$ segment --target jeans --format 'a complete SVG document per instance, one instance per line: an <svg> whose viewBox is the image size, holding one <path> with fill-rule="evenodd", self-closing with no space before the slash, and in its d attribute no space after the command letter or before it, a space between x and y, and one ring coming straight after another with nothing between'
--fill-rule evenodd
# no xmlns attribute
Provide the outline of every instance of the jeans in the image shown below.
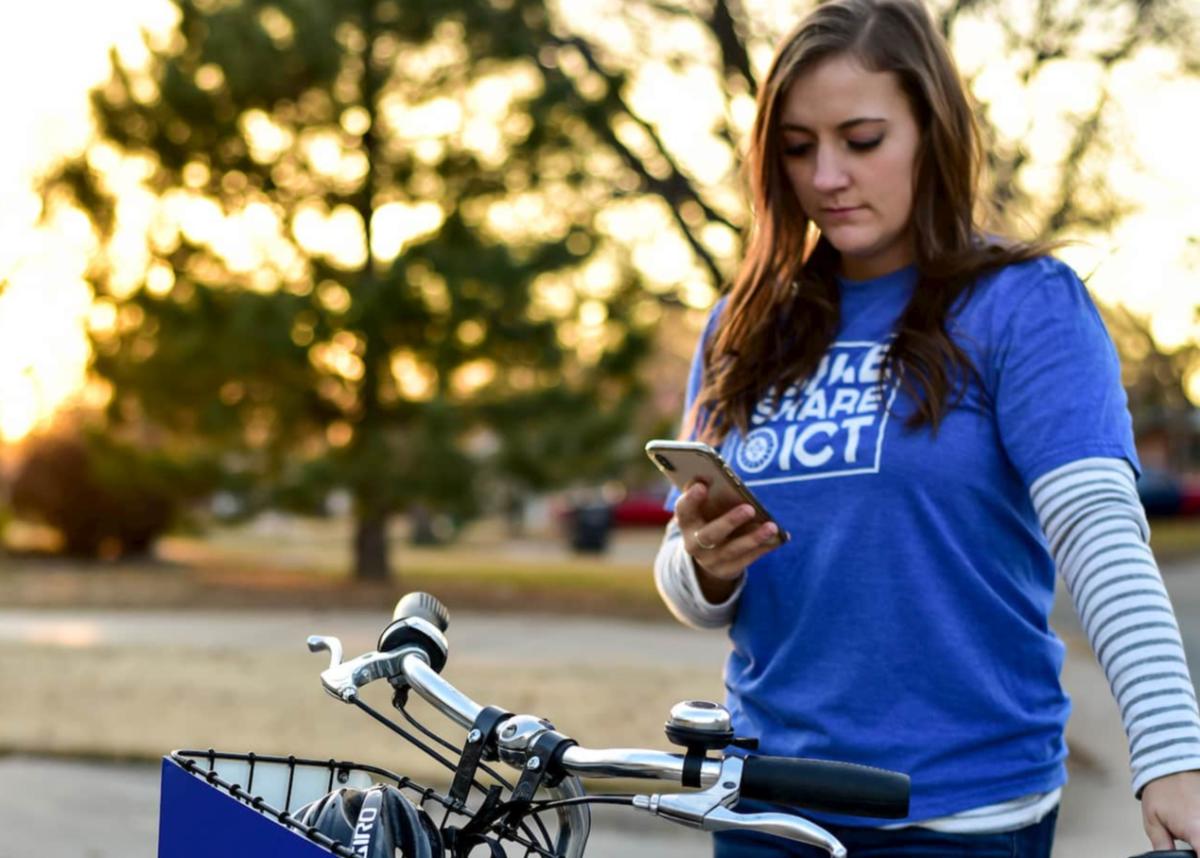
<svg viewBox="0 0 1200 858"><path fill-rule="evenodd" d="M823 826L840 840L847 849L850 858L882 858L894 856L925 856L929 858L949 858L953 856L975 856L979 858L1050 858L1058 810L1056 808L1040 822L1014 831L991 834L948 834L915 827L891 830L833 825ZM756 833L722 832L714 835L714 858L828 858L827 853L817 848Z"/></svg>

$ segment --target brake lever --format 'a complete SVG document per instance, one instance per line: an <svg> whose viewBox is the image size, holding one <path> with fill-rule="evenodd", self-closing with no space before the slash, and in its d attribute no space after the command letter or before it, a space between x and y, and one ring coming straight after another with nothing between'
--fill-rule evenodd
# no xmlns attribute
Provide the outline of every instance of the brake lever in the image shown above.
<svg viewBox="0 0 1200 858"><path fill-rule="evenodd" d="M830 833L821 827L803 818L775 812L755 813L739 813L724 807L717 807L706 814L702 821L701 828L706 831L750 830L756 832L772 834L827 850L832 858L846 858L847 852L844 846Z"/></svg>
<svg viewBox="0 0 1200 858"><path fill-rule="evenodd" d="M346 662L342 661L343 652L340 640L336 637L310 636L307 640L310 651L314 653L327 650L331 653L330 666L320 674L322 686L329 695L343 702L351 703L358 697L358 688L376 680L384 678L391 679L400 673L404 658L410 655L416 655L427 662L428 658L420 648L413 646L405 646L386 652L371 651Z"/></svg>
<svg viewBox="0 0 1200 858"><path fill-rule="evenodd" d="M339 638L331 636L324 636L312 635L307 638L307 645L310 652L315 653L326 651L330 652L330 669L337 667L343 660L343 648Z"/></svg>
<svg viewBox="0 0 1200 858"><path fill-rule="evenodd" d="M739 813L730 809L738 801L744 763L740 757L730 756L723 759L718 780L707 789L695 792L636 796L633 802L634 806L681 824L711 832L730 830L751 830L768 833L824 849L834 858L846 858L847 851L837 838L822 827L800 817L782 813Z"/></svg>

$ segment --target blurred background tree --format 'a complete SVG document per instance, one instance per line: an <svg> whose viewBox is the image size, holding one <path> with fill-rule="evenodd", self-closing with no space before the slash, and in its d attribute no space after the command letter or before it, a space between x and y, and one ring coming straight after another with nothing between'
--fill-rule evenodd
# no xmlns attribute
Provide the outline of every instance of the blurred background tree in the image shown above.
<svg viewBox="0 0 1200 858"><path fill-rule="evenodd" d="M640 435L678 413L677 397L638 406L643 386L677 387L698 319L736 268L749 218L738 172L757 85L775 43L809 6L734 0L423 0L365 0L332 6L311 0L174 0L181 20L174 36L152 45L149 65L129 68L114 54L112 79L94 93L97 141L47 181L47 199L83 208L102 241L90 277L99 300L94 327L95 371L111 385L110 423L144 444L220 452L226 473L258 501L316 509L332 487L345 486L354 496L358 574L386 573L386 518L405 508L470 514L487 477L513 495L607 477L638 456ZM933 0L933 8L978 99L987 140L988 178L998 218L1019 234L1085 239L1106 234L1139 204L1114 192L1107 176L1114 153L1123 151L1125 114L1110 91L1124 63L1150 52L1183 75L1200 76L1200 13L1189 0L1038 0ZM1146 376L1176 391L1198 366L1193 348ZM141 221L123 215L128 191L130 176L153 214Z"/></svg>
<svg viewBox="0 0 1200 858"><path fill-rule="evenodd" d="M66 165L46 184L49 198L65 193L86 211L105 242L89 276L109 319L94 329L95 371L113 387L109 423L150 445L219 452L227 470L261 491L261 500L319 509L330 489L346 486L354 498L356 573L367 578L387 575L386 524L392 512L414 508L469 515L475 506L475 468L495 437L516 448L547 419L588 441L559 447L552 469L580 477L612 470L611 454L639 388L635 372L650 322L635 271L592 227L604 188L585 166L594 142L572 114L568 95L533 62L547 24L540 4L358 2L333 6L313 0L231 3L179 0L180 30L145 69L124 68L114 55L112 80L93 94L98 140L82 157ZM119 169L135 170L154 201L142 270L123 280L121 202L110 178ZM526 460L513 476L541 486L550 465Z"/></svg>
<svg viewBox="0 0 1200 858"><path fill-rule="evenodd" d="M1194 367L1200 364L1200 343L1194 342L1169 350L1158 344L1148 324L1124 308L1101 308L1107 325L1123 357L1123 380L1131 411L1136 417L1142 464L1178 473L1185 472L1200 456L1200 411L1190 400L1183 381Z"/></svg>

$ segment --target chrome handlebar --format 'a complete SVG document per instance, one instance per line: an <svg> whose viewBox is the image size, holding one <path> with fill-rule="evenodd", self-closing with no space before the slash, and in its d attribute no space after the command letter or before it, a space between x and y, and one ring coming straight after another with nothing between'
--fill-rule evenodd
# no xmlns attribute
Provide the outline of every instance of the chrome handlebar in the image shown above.
<svg viewBox="0 0 1200 858"><path fill-rule="evenodd" d="M616 748L596 750L574 745L564 752L561 763L572 774L584 777L654 779L679 783L682 779L684 755L653 750ZM470 729L483 708L458 690L431 668L424 656L408 653L402 659L400 665L402 674L409 686L441 713L465 729ZM520 760L519 767L524 763L523 757L539 734L548 728L543 720L531 715L513 715L503 723L507 729L497 729L497 744L502 757L508 756ZM720 771L720 761L707 760L701 766L701 784L707 787L716 782ZM510 734L506 731L516 727Z"/></svg>
<svg viewBox="0 0 1200 858"><path fill-rule="evenodd" d="M397 688L408 686L448 719L470 731L484 708L444 679L432 664L425 647L431 645L444 659L448 648L442 629L449 620L443 612L436 625L420 617L398 617L380 639L396 640L397 625L424 641L424 645L410 642L384 652L372 651L343 663L341 642L335 637L312 636L307 639L310 652L329 651L331 665L321 673L321 683L328 694L348 704L357 700L358 689L378 679L387 679ZM730 809L739 799L743 770L743 759L732 755L720 760L704 760L699 771L701 790L689 793L638 795L632 806L679 824L708 831L743 830L763 832L822 848L835 858L844 858L847 850L825 829L796 815L781 813L738 813ZM576 797L585 794L578 777L652 779L682 784L685 757L681 754L634 748L589 749L575 744L564 751L559 764L569 775L550 791L555 798ZM495 740L500 759L514 768L525 768L536 738L553 727L546 721L534 715L511 715L497 725ZM558 851L569 858L581 858L590 828L590 814L585 803L559 808Z"/></svg>

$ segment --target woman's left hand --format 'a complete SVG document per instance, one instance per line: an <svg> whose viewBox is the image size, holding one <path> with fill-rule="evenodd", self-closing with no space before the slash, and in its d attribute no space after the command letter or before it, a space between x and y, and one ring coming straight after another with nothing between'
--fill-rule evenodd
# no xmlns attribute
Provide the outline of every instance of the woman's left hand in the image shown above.
<svg viewBox="0 0 1200 858"><path fill-rule="evenodd" d="M1194 848L1200 848L1200 771L1185 771L1153 780L1144 787L1141 799L1144 828L1155 850L1174 850L1176 840L1185 841Z"/></svg>

